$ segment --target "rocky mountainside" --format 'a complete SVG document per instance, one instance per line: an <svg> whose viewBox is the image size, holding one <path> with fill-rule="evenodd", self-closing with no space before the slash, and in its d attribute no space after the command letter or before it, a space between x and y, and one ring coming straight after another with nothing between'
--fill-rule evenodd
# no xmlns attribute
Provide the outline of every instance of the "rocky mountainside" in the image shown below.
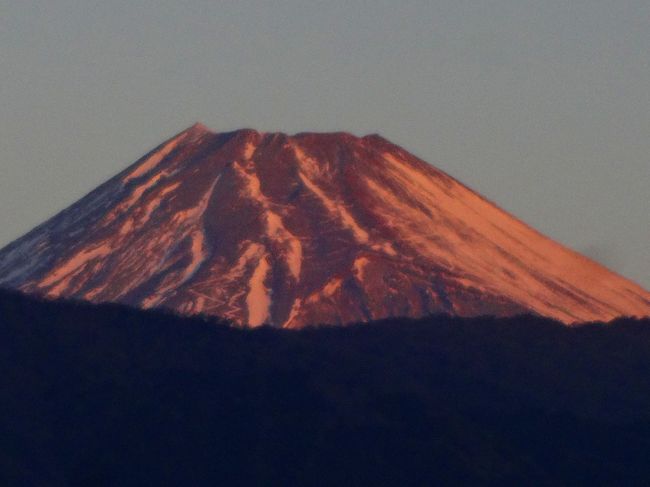
<svg viewBox="0 0 650 487"><path fill-rule="evenodd" d="M252 327L265 323L289 328L318 323L340 324L396 316L416 317L441 312L461 316L488 314L502 316L532 312L569 323L611 319L620 315L650 316L650 294L636 284L544 236L442 172L375 134L360 138L344 133L287 135L246 130L216 134L197 124L172 138L67 209L0 251L0 286L47 296L75 298L96 302L118 302L144 307L169 307L186 314L204 313L224 317Z"/></svg>

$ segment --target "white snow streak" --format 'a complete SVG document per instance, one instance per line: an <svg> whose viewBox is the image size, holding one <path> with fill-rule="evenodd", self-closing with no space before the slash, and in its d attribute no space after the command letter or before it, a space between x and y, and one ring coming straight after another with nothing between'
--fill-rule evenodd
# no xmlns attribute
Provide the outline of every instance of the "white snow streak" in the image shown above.
<svg viewBox="0 0 650 487"><path fill-rule="evenodd" d="M178 137L173 139L166 144L159 150L153 154L134 169L131 173L124 177L123 181L125 184L132 180L140 177L146 174L152 170L166 157L176 148L183 139L184 135Z"/></svg>
<svg viewBox="0 0 650 487"><path fill-rule="evenodd" d="M58 296L68 285L70 280L76 275L83 270L86 265L92 261L106 256L110 254L112 249L106 242L100 245L89 249L84 249L60 265L39 283L38 288L44 289L56 284L58 284L47 292L49 296Z"/></svg>
<svg viewBox="0 0 650 487"><path fill-rule="evenodd" d="M282 249L285 262L291 274L297 282L300 280L303 254L301 242L296 236L286 229L282 217L277 213L271 209L271 201L262 193L259 177L254 173L250 173L237 164L236 168L240 177L245 181L245 193L262 207L264 214L266 233L269 238L279 244Z"/></svg>
<svg viewBox="0 0 650 487"><path fill-rule="evenodd" d="M304 150L294 143L291 146L294 152L296 158L300 163L300 170L305 173L310 177L318 179L328 174L328 168L326 164L323 164L306 154Z"/></svg>
<svg viewBox="0 0 650 487"><path fill-rule="evenodd" d="M302 299L297 297L293 304L288 317L286 321L281 325L282 328L286 328L290 327L293 321L295 320L299 313L302 305Z"/></svg>
<svg viewBox="0 0 650 487"><path fill-rule="evenodd" d="M354 260L353 267L353 272L355 276L359 282L363 282L365 277L364 271L369 262L369 259L365 257L360 257Z"/></svg>
<svg viewBox="0 0 650 487"><path fill-rule="evenodd" d="M266 287L265 282L270 269L270 265L265 252L259 259L256 267L249 281L249 292L246 298L248 310L248 325L254 327L264 324L269 319L269 311L271 303L270 290Z"/></svg>
<svg viewBox="0 0 650 487"><path fill-rule="evenodd" d="M250 160L254 154L257 148L255 144L251 142L250 142L245 145L244 149L243 154L245 160Z"/></svg>
<svg viewBox="0 0 650 487"><path fill-rule="evenodd" d="M143 307L148 308L156 305L166 298L169 293L178 289L192 278L201 267L208 257L208 252L202 218L207 208L216 186L219 181L220 177L217 177L213 184L200 201L198 205L183 212L177 212L173 219L187 228L196 228L189 234L191 242L190 246L191 262L183 269L177 272L167 275L156 291L151 295L143 300Z"/></svg>
<svg viewBox="0 0 650 487"><path fill-rule="evenodd" d="M346 228L350 231L358 243L367 243L369 239L369 235L364 229L360 227L352 216L342 204L330 198L313 182L309 179L301 172L299 176L304 185L313 193L317 196L329 213L335 216L342 224Z"/></svg>

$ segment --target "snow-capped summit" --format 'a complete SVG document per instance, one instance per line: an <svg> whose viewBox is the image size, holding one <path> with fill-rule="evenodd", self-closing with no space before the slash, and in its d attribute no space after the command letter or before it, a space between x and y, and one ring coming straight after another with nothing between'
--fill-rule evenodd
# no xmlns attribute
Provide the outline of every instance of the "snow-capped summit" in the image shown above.
<svg viewBox="0 0 650 487"><path fill-rule="evenodd" d="M457 181L376 134L358 138L347 133L286 135L245 130L215 134L199 123L170 139L75 204L0 251L0 285L49 296L84 299L95 302L121 302L143 307L168 307L183 313L215 314L252 327L265 323L292 328L317 323L337 324L396 316L417 316L441 312L465 316L488 314L503 316L532 311L567 323L610 319L622 315L650 316L650 292L537 232Z"/></svg>

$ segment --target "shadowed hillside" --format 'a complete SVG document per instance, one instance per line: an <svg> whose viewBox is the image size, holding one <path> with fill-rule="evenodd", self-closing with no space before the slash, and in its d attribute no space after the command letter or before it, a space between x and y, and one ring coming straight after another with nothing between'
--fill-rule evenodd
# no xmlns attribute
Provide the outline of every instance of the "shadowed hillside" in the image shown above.
<svg viewBox="0 0 650 487"><path fill-rule="evenodd" d="M240 330L213 319L186 318L118 306L39 301L14 293L0 292L0 485L74 486L135 485L337 485L545 484L552 485L636 484L650 477L650 320L619 320L613 324L568 328L549 320L528 316L504 319L484 318L465 319L436 316L419 320L391 320L342 328L310 328L299 331L268 329Z"/></svg>

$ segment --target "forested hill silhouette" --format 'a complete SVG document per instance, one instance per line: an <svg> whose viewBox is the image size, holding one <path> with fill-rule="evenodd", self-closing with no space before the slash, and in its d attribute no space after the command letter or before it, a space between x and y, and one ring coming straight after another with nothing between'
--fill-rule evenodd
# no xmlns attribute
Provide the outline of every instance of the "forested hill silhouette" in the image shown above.
<svg viewBox="0 0 650 487"><path fill-rule="evenodd" d="M530 316L465 319L437 316L416 320L395 319L341 328L327 327L291 331L266 328L238 329L212 318L183 318L170 314L111 305L40 301L14 292L0 292L0 484L51 486L97 485L357 485L534 484L538 485L633 484L650 479L650 320L622 319L610 324L569 328L551 320Z"/></svg>

